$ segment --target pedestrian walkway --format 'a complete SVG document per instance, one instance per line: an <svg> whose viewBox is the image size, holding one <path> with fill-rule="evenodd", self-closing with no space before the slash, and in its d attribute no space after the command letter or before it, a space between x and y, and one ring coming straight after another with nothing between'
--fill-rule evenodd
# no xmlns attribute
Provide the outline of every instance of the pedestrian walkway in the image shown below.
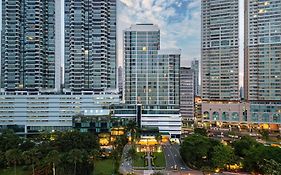
<svg viewBox="0 0 281 175"><path fill-rule="evenodd" d="M152 170L153 169L152 164L152 158L149 151L148 153L147 151L147 156L146 157L148 164L148 170Z"/></svg>

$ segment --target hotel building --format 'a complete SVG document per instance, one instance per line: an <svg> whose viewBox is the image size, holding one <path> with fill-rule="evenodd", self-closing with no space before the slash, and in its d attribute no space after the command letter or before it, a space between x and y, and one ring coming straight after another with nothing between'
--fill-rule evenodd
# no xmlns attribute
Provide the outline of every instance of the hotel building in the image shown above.
<svg viewBox="0 0 281 175"><path fill-rule="evenodd" d="M179 96L180 70L180 57L181 51L177 49L160 50L160 30L156 25L150 24L136 24L124 31L124 49L125 71L125 106L115 110L115 116L121 117L136 118L138 124L142 127L158 127L161 133L167 133L173 137L179 137L181 131L180 104Z"/></svg>

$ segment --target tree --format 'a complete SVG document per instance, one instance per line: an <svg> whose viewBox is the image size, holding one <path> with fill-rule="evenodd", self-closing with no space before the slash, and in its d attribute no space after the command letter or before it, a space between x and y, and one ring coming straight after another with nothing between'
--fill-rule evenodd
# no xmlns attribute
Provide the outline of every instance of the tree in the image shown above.
<svg viewBox="0 0 281 175"><path fill-rule="evenodd" d="M5 153L0 150L0 168L4 167L6 162L5 157Z"/></svg>
<svg viewBox="0 0 281 175"><path fill-rule="evenodd" d="M74 164L74 175L76 175L77 165L77 163L82 163L83 161L83 152L81 150L77 149L73 149L69 152L68 156L68 160L69 162Z"/></svg>
<svg viewBox="0 0 281 175"><path fill-rule="evenodd" d="M132 146L128 151L128 156L132 158L132 160L134 160L136 156L137 152L136 154L136 150L134 146Z"/></svg>
<svg viewBox="0 0 281 175"><path fill-rule="evenodd" d="M250 149L252 147L256 147L260 145L262 145L258 143L258 142L249 136L243 136L241 139L234 142L233 145L234 150L235 154L236 155L240 157L245 157L245 156Z"/></svg>
<svg viewBox="0 0 281 175"><path fill-rule="evenodd" d="M269 131L264 129L260 131L260 135L261 134L263 139L266 140L270 139L269 138Z"/></svg>
<svg viewBox="0 0 281 175"><path fill-rule="evenodd" d="M198 134L203 136L207 136L208 132L207 131L205 128L195 128L194 131L195 134Z"/></svg>
<svg viewBox="0 0 281 175"><path fill-rule="evenodd" d="M158 134L155 136L156 141L157 139L158 144L160 144L162 137L160 133L156 133Z"/></svg>
<svg viewBox="0 0 281 175"><path fill-rule="evenodd" d="M209 164L210 160L210 153L213 147L221 143L214 141L209 138L205 137L201 135L192 135L188 137L187 137L181 145L180 152L183 159L186 163L196 168L201 168L202 166L206 166Z"/></svg>
<svg viewBox="0 0 281 175"><path fill-rule="evenodd" d="M279 163L272 159L268 160L264 159L265 164L261 166L263 173L263 174L268 175L280 175L281 171L281 165L280 161Z"/></svg>
<svg viewBox="0 0 281 175"><path fill-rule="evenodd" d="M10 149L18 148L19 146L22 142L22 140L12 131L14 130L4 130L2 134L0 136L0 151L1 149L4 153L5 152Z"/></svg>
<svg viewBox="0 0 281 175"><path fill-rule="evenodd" d="M32 166L32 173L33 175L35 174L35 170L34 163L35 165L38 161L39 163L39 159L38 156L40 153L39 154L38 149L34 148L33 149L26 151L25 150L22 154L22 157L26 164L31 164Z"/></svg>
<svg viewBox="0 0 281 175"><path fill-rule="evenodd" d="M17 149L10 149L6 151L5 155L8 165L12 164L14 165L14 169L15 175L17 174L17 170L16 167L18 163L20 163L21 158L20 154L21 155L20 151Z"/></svg>
<svg viewBox="0 0 281 175"><path fill-rule="evenodd" d="M232 164L235 163L235 155L233 149L229 146L223 145L221 144L214 147L214 151L212 152L212 156L211 160L214 166L214 167L222 169L224 169L226 165Z"/></svg>
<svg viewBox="0 0 281 175"><path fill-rule="evenodd" d="M129 121L126 126L126 129L128 133L130 133L132 140L132 142L134 142L136 138L136 136L138 129L136 122L132 120L129 120Z"/></svg>
<svg viewBox="0 0 281 175"><path fill-rule="evenodd" d="M93 168L93 173L95 169L95 164L100 153L98 149L94 149L90 152L89 157L89 158L92 164L94 169Z"/></svg>
<svg viewBox="0 0 281 175"><path fill-rule="evenodd" d="M52 169L53 175L57 174L56 173L56 166L61 162L60 153L57 151L55 150L53 150L49 152L45 158L44 161L48 166L48 167L52 167Z"/></svg>
<svg viewBox="0 0 281 175"><path fill-rule="evenodd" d="M99 145L97 137L92 133L83 133L76 131L71 132L67 131L69 132L58 133L54 133L57 135L53 137L57 138L55 140L51 142L51 146L56 148L59 151L64 152L68 152L73 149L82 149L88 152L89 152L93 149L98 149L99 147Z"/></svg>

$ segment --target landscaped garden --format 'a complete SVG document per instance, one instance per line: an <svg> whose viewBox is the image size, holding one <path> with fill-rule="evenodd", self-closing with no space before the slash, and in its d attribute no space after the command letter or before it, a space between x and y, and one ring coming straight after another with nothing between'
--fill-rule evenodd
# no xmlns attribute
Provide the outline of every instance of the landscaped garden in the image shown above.
<svg viewBox="0 0 281 175"><path fill-rule="evenodd" d="M96 174L106 174L118 173L119 165L124 145L127 144L127 139L126 135L118 136L113 143L114 147L111 153L107 159L103 159L101 155L103 152L99 145L97 136L92 133L81 133L77 131L56 132L50 133L46 133L35 135L29 138L20 137L10 130L4 130L0 136L0 175L39 175L54 174L54 170L56 175L82 175L95 173Z"/></svg>
<svg viewBox="0 0 281 175"><path fill-rule="evenodd" d="M166 165L165 159L165 155L164 155L163 151L159 152L154 152L153 155L153 163L155 167L165 167Z"/></svg>
<svg viewBox="0 0 281 175"><path fill-rule="evenodd" d="M114 161L111 159L103 159L96 161L93 175L108 175L113 173L115 168Z"/></svg>
<svg viewBox="0 0 281 175"><path fill-rule="evenodd" d="M181 155L183 159L191 168L198 169L209 172L220 171L244 171L253 173L257 174L276 175L280 175L281 169L281 149L277 147L265 146L254 139L248 136L244 136L239 140L227 145L225 142L221 142L212 138L208 138L205 133L199 133L187 137L183 142L180 149Z"/></svg>
<svg viewBox="0 0 281 175"><path fill-rule="evenodd" d="M18 167L17 166L16 173L18 175L28 175L32 174L32 170L26 167L22 166ZM14 167L10 167L5 169L0 170L0 175L15 175L15 171Z"/></svg>
<svg viewBox="0 0 281 175"><path fill-rule="evenodd" d="M145 154L141 152L136 152L136 154L133 159L133 166L136 167L144 167L148 165L145 165Z"/></svg>

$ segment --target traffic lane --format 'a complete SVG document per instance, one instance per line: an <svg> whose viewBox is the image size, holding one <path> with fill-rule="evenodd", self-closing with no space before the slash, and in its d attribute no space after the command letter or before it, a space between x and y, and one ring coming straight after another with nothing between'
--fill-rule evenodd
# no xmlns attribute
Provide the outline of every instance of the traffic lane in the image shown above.
<svg viewBox="0 0 281 175"><path fill-rule="evenodd" d="M175 156L176 157L175 159L178 166L178 169L183 170L181 171L189 170L191 169L187 167L181 156L179 151L180 147L178 144L172 144L170 148L171 148L171 150Z"/></svg>
<svg viewBox="0 0 281 175"><path fill-rule="evenodd" d="M190 170L185 164L182 159L179 152L179 147L175 147L174 149L174 146L169 144L170 145L163 145L164 153L165 153L165 157L167 161L166 162L166 170L181 170L182 171ZM176 165L176 169L175 169L175 165Z"/></svg>
<svg viewBox="0 0 281 175"><path fill-rule="evenodd" d="M173 170L174 164L175 166L175 161L173 156L167 145L163 145L163 150L165 155L166 163L166 170Z"/></svg>

